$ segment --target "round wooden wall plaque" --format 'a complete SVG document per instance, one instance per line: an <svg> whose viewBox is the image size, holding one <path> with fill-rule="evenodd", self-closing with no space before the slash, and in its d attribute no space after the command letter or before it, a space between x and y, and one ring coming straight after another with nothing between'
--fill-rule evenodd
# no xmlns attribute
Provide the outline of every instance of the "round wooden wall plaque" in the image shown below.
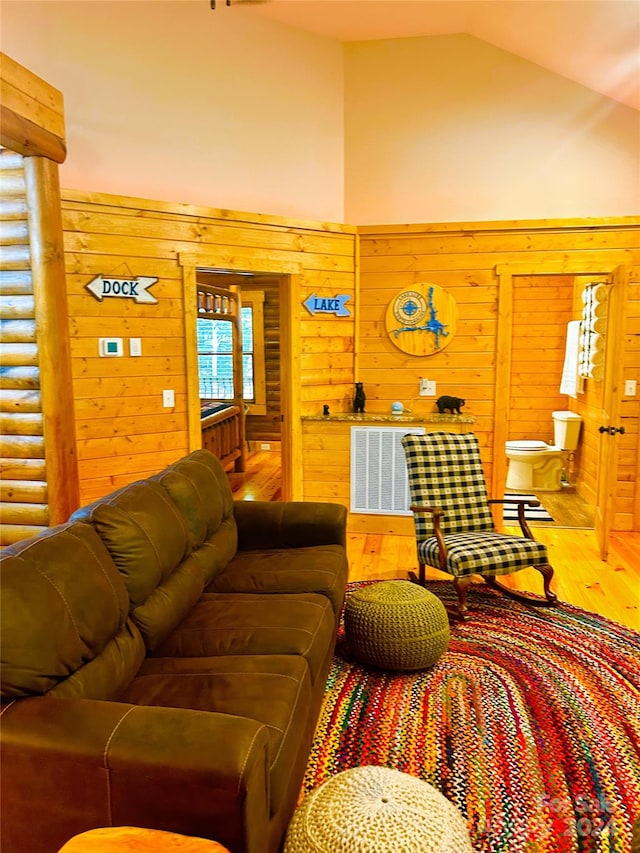
<svg viewBox="0 0 640 853"><path fill-rule="evenodd" d="M437 285L426 282L413 285L400 293L392 300L387 309L385 319L386 329L390 339L400 350L411 355L420 356L432 355L443 350L451 341L455 335L457 318L457 307L454 299L450 294Z"/></svg>

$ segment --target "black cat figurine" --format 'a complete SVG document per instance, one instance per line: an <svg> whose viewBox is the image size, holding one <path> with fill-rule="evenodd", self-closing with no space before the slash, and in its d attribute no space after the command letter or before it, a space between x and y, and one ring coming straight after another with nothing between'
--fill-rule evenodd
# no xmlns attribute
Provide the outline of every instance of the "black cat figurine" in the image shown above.
<svg viewBox="0 0 640 853"><path fill-rule="evenodd" d="M460 408L465 404L465 400L454 396L442 395L436 402L439 414L443 414L447 409L452 414L461 414Z"/></svg>
<svg viewBox="0 0 640 853"><path fill-rule="evenodd" d="M362 381L355 384L355 394L353 407L354 413L364 413L365 409L365 405L366 397Z"/></svg>

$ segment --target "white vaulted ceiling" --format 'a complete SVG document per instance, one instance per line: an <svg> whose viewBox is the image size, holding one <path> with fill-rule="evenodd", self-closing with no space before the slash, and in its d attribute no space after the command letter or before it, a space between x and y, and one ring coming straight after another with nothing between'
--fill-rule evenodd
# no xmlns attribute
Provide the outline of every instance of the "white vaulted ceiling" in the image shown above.
<svg viewBox="0 0 640 853"><path fill-rule="evenodd" d="M232 6L242 6L242 14L254 15L345 42L465 33L512 53L629 106L640 109L640 0L272 0L257 3L253 0L232 0ZM225 0L218 0L214 14L230 14L232 10L223 8Z"/></svg>

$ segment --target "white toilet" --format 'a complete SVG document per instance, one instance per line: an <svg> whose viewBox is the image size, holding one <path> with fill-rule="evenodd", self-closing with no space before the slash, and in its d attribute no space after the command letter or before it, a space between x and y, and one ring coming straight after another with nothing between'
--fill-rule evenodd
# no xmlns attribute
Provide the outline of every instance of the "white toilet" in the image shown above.
<svg viewBox="0 0 640 853"><path fill-rule="evenodd" d="M506 484L508 489L524 493L540 491L559 491L562 487L563 451L572 451L577 448L582 418L575 413L570 411L554 411L552 415L554 423L554 445L549 445L542 441L530 440L515 440L506 442L506 455L509 461Z"/></svg>

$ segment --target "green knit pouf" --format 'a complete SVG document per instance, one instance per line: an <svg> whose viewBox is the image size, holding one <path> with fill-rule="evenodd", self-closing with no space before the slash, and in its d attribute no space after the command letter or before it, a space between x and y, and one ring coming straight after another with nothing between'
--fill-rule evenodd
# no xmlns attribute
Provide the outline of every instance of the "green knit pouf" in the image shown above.
<svg viewBox="0 0 640 853"><path fill-rule="evenodd" d="M449 621L444 605L437 597L422 587L409 581L396 580L375 583L353 591L347 600L344 617L346 638L355 657L364 663L385 670L411 671L431 667L438 661L446 649L449 641Z"/></svg>
<svg viewBox="0 0 640 853"><path fill-rule="evenodd" d="M466 821L454 805L429 783L394 769L378 766L363 766L340 772L309 793L295 813L287 831L284 853L473 853Z"/></svg>

